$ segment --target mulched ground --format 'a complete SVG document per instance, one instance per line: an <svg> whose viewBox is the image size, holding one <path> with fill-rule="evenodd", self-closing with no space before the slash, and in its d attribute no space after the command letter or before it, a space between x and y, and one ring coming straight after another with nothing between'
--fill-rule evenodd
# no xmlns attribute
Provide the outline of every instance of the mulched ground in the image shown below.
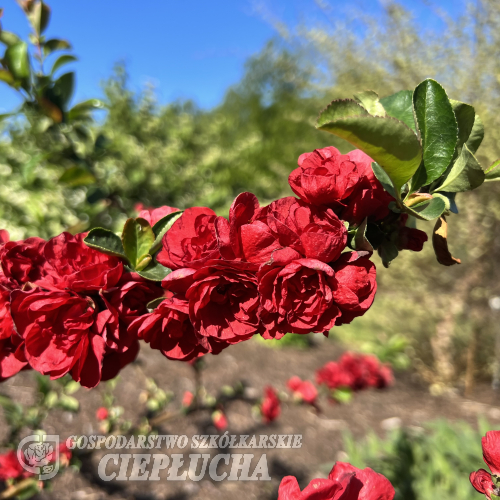
<svg viewBox="0 0 500 500"><path fill-rule="evenodd" d="M400 425L417 426L434 419L465 420L475 425L478 415L484 415L493 423L500 422L500 397L485 385L478 386L474 392L474 399L465 399L459 395L434 397L410 373L397 374L395 387L385 390L360 391L348 405L329 404L324 397L320 401L322 413L318 416L311 407L284 404L278 421L266 427L253 418L250 406L240 401L233 402L227 409L230 434L302 434L304 443L300 449L277 449L265 450L272 480L265 482L214 482L207 478L200 481L167 481L164 472L160 481L102 482L96 473L100 456L111 451L98 451L82 457L83 466L80 472L68 470L54 478L52 491L41 494L39 499L82 500L114 499L217 500L251 499L275 500L280 479L287 474L295 475L303 488L311 478L323 476L338 458L344 459L342 433L347 430L359 439L372 429L382 435L388 428ZM287 380L293 375L314 381L314 372L327 361L337 359L342 351L334 342L326 341L309 350L297 350L293 348L271 349L252 341L233 346L217 356L208 356L202 378L209 393L215 393L220 386L241 380L248 386L250 394L259 397L265 385L271 384L279 390L285 390ZM144 405L139 403L139 396L145 387L144 376L153 377L160 387L176 394L169 408L179 407L184 391L194 389L192 368L186 364L168 361L157 351L151 350L146 346L141 352L137 363L123 370L115 392L116 404L123 406L127 418L138 424L145 413ZM56 433L63 438L75 434L100 434L95 416L96 409L102 405L102 391L100 387L91 391L82 389L76 393L82 409L75 415L61 411L53 411L44 428L49 434ZM160 428L160 434L184 434L190 437L196 434L216 434L208 414L198 413L165 422ZM0 390L26 404L33 400L32 378L29 373L23 373L1 385ZM7 429L0 412L0 442L4 439ZM255 463L263 450L233 450L237 453L255 453ZM191 453L228 453L227 450L192 450ZM170 451L185 454L187 459L190 449ZM149 453L149 450L130 450L131 453Z"/></svg>

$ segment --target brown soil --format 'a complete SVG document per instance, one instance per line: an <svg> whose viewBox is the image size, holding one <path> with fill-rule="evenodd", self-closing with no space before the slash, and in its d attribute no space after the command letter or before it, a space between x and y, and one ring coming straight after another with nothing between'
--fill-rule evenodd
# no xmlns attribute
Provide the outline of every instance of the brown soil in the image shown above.
<svg viewBox="0 0 500 500"><path fill-rule="evenodd" d="M330 404L324 396L320 400L322 412L319 416L311 407L283 404L281 418L269 426L263 425L252 416L251 407L242 401L232 402L228 407L229 434L302 434L301 449L237 450L232 452L255 454L252 469L262 452L266 452L271 481L213 482L207 477L199 482L188 481L168 482L164 471L160 481L102 482L97 475L97 466L101 455L115 451L99 451L81 456L82 464L80 472L69 469L52 480L52 490L41 494L39 498L60 500L137 499L193 500L276 499L279 482L284 475L295 475L303 488L311 478L324 476L337 458L343 458L342 432L348 430L358 439L372 429L382 435L390 425L419 426L432 419L465 420L475 425L478 415L484 415L493 423L500 422L500 398L486 385L477 386L472 401L457 395L432 397L424 386L408 373L396 374L396 385L386 390L368 390L357 393L348 405ZM289 348L274 350L255 342L247 342L231 347L218 356L207 356L203 379L208 392L214 394L222 385L241 380L257 398L261 396L264 386L270 384L279 390L285 390L287 380L293 375L314 381L314 372L327 361L337 359L341 351L335 343L327 341L315 348L300 350ZM178 408L184 391L194 389L193 370L188 364L166 360L159 352L144 347L137 362L123 370L115 392L116 404L124 407L126 417L137 424L146 413L144 405L139 403L139 396L145 386L144 376L153 377L160 387L173 392L175 396L168 409ZM96 409L101 406L102 387L90 391L82 389L76 393L82 409L75 415L57 409L45 423L47 433L58 433L63 438L77 434L100 434L95 416ZM216 433L208 413L196 413L163 422L159 434L195 435ZM34 396L31 373L25 372L3 384L0 390L28 404ZM183 450L157 450L152 453L184 453L187 460L190 447ZM4 440L7 428L0 414L0 440ZM225 450L192 450L191 453L229 453ZM128 450L128 453L151 453L146 450Z"/></svg>

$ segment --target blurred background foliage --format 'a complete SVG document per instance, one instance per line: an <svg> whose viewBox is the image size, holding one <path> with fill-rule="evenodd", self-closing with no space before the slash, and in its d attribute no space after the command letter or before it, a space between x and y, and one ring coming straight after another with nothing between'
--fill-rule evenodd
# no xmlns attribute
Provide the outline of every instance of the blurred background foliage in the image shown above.
<svg viewBox="0 0 500 500"><path fill-rule="evenodd" d="M318 2L325 22L292 26L276 21L277 37L248 62L242 80L228 90L221 105L209 110L199 109L192 101L159 104L154 88L147 86L138 94L130 89L125 65L119 63L103 86L103 99L83 105L84 113L71 113L67 102L61 104L62 118L42 106L36 95L25 97L28 104L12 116L2 117L0 141L0 227L8 229L13 240L35 235L47 238L65 230L79 233L95 225L115 229L142 204L146 206L209 206L224 216L234 197L242 191L253 191L263 204L291 192L286 181L301 153L333 144L346 153L350 145L313 128L318 111L334 98L349 97L357 90L373 89L383 96L402 89L412 89L426 77L437 78L449 91L450 97L474 104L486 126L486 138L477 156L485 168L500 156L500 59L494 56L500 51L500 4L494 0L479 0L470 5L464 17L451 18L435 7L433 23L420 24L398 2L386 4L383 16L369 17L361 11L340 19L327 2ZM500 183L487 183L479 190L458 196L459 216L450 217L450 242L454 255L462 259L462 265L446 269L435 262L429 242L422 253L404 252L388 271L379 266L379 293L371 311L351 325L332 330L332 337L354 348L370 350L404 369L410 362L436 393L455 386L470 392L476 379L490 379L495 368L496 314L489 309L488 299L500 293L500 268L496 265L500 254ZM49 82L32 80L34 88L54 89L57 73ZM34 49L47 40L35 28L31 41ZM105 108L92 118L91 108ZM433 32L427 26L439 26Z"/></svg>

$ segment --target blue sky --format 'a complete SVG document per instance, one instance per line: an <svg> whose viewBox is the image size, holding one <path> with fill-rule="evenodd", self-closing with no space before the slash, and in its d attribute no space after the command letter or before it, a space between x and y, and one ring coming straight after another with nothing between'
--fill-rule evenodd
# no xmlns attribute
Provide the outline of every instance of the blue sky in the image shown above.
<svg viewBox="0 0 500 500"><path fill-rule="evenodd" d="M124 60L131 75L133 87L137 89L149 81L154 84L163 103L179 98L190 98L205 108L217 105L221 100L228 86L237 82L242 77L245 60L259 51L276 32L269 20L269 16L291 24L315 15L314 0L144 0L140 2L129 0L47 0L52 9L52 19L47 33L48 37L66 38L71 42L79 61L73 65L77 73L76 101L101 95L99 83L110 75L114 63ZM28 32L27 23L15 0L3 0L4 14L2 21L4 29L26 36ZM0 85L0 112L12 109L17 100L14 91ZM358 0L352 3L376 15L381 9L379 0ZM428 13L420 0L403 0L415 13L422 20ZM462 4L461 0L440 0L435 3L452 13L458 12L456 4ZM341 15L346 3L342 0L327 0Z"/></svg>

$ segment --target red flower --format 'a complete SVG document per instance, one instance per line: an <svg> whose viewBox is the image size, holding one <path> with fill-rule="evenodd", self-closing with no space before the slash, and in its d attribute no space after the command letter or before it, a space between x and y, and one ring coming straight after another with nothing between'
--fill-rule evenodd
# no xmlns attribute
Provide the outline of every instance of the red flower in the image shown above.
<svg viewBox="0 0 500 500"><path fill-rule="evenodd" d="M24 341L21 337L14 333L9 338L0 339L0 382L1 382L15 375L20 371L26 369L30 369L25 354Z"/></svg>
<svg viewBox="0 0 500 500"><path fill-rule="evenodd" d="M295 397L308 404L314 405L317 397L317 390L315 386L309 381L303 381L297 376L293 376L287 383L287 385L292 392Z"/></svg>
<svg viewBox="0 0 500 500"><path fill-rule="evenodd" d="M185 210L181 217L176 221L165 235L162 242L163 248L157 256L158 262L167 267L173 269L177 269L186 267L199 269L207 260L220 258L214 226L216 215L211 209L202 207L195 207Z"/></svg>
<svg viewBox="0 0 500 500"><path fill-rule="evenodd" d="M500 431L488 431L482 440L483 459L490 469L493 475L500 476Z"/></svg>
<svg viewBox="0 0 500 500"><path fill-rule="evenodd" d="M74 236L66 232L46 242L43 253L45 259L44 268L45 275L35 282L39 286L48 289L70 290L85 293L92 291L97 292L102 289L108 289L116 285L122 275L123 267L119 259L102 253L87 246L83 241L87 234L83 233Z"/></svg>
<svg viewBox="0 0 500 500"><path fill-rule="evenodd" d="M250 193L243 193L234 200L229 213L229 221L221 217L216 219L216 227L221 253L224 258L230 260L237 259L259 264L269 261L275 251L288 246L303 256L329 262L337 259L347 242L347 232L345 226L330 209L315 207L293 197L288 197L277 200L266 207L260 208L256 197Z"/></svg>
<svg viewBox="0 0 500 500"><path fill-rule="evenodd" d="M165 300L153 311L136 319L129 327L130 332L151 345L153 349L160 350L166 358L187 361L199 357L208 351L200 345L189 318L189 306L187 301L173 297Z"/></svg>
<svg viewBox="0 0 500 500"><path fill-rule="evenodd" d="M261 412L265 423L269 423L277 419L281 412L280 401L275 390L270 386L265 387L265 396L262 402L261 407Z"/></svg>
<svg viewBox="0 0 500 500"><path fill-rule="evenodd" d="M337 481L343 486L345 491L349 491L349 495L346 495L347 499L351 500L392 500L395 495L395 491L389 480L381 474L377 473L370 468L359 469L347 463L340 462L336 462L329 475L329 479L333 481Z"/></svg>
<svg viewBox="0 0 500 500"><path fill-rule="evenodd" d="M342 313L334 302L333 292L337 287L333 269L325 263L312 259L298 259L282 267L277 264L262 266L258 274L261 302L260 317L266 329L265 338L280 337L289 332L296 333L327 332L334 326L336 318Z"/></svg>
<svg viewBox="0 0 500 500"><path fill-rule="evenodd" d="M186 292L186 297L189 301L189 317L199 338L214 339L232 344L246 340L259 331L260 325L258 316L259 296L257 289L257 281L251 265L241 262L221 261L209 261L206 266L196 272L192 277L194 282Z"/></svg>
<svg viewBox="0 0 500 500"><path fill-rule="evenodd" d="M374 264L367 258L361 257L355 252L347 252L342 255L338 261L333 264L337 285L333 290L333 299L339 308L342 314L336 321L337 325L349 323L356 317L361 316L369 309L373 302L377 288L376 277L376 269Z"/></svg>
<svg viewBox="0 0 500 500"><path fill-rule="evenodd" d="M107 408L103 407L100 407L96 412L96 416L97 420L101 421L107 419L109 415Z"/></svg>
<svg viewBox="0 0 500 500"><path fill-rule="evenodd" d="M292 476L287 476L282 479L279 487L278 500L340 500L343 489L341 484L337 481L333 481L329 479L313 479L306 488L302 492L296 478ZM349 497L345 500L351 500Z"/></svg>
<svg viewBox="0 0 500 500"><path fill-rule="evenodd" d="M2 229L0 231L0 245L5 243L9 241L10 237L8 230Z"/></svg>
<svg viewBox="0 0 500 500"><path fill-rule="evenodd" d="M172 207L167 206L163 206L158 208L152 208L144 209L141 207L136 207L141 209L136 217L145 219L152 227L160 220L167 215L175 212L179 211L179 209Z"/></svg>
<svg viewBox="0 0 500 500"><path fill-rule="evenodd" d="M306 202L316 205L329 205L335 207L339 201L344 199L350 195L359 180L358 170L355 163L351 161L348 155L342 155L335 147L329 147L308 153L303 153L298 160L299 168L295 169L289 176L289 184L296 195Z"/></svg>
<svg viewBox="0 0 500 500"><path fill-rule="evenodd" d="M182 400L182 406L186 408L190 407L194 400L194 396L192 392L188 391L185 391Z"/></svg>
<svg viewBox="0 0 500 500"><path fill-rule="evenodd" d="M4 454L0 455L0 480L5 481L11 479L23 478L28 477L33 475L33 474L25 470L20 463L20 459L14 450L10 450L10 451Z"/></svg>
<svg viewBox="0 0 500 500"><path fill-rule="evenodd" d="M394 199L390 194L386 192L380 183L376 178L371 167L373 160L360 150L354 150L347 154L350 160L355 163L360 177L359 181L351 195L342 202L347 206L341 210L340 218L347 221L351 224L360 224L367 216L372 220L379 220L387 216L390 212L389 205Z"/></svg>
<svg viewBox="0 0 500 500"><path fill-rule="evenodd" d="M225 415L222 411L216 410L212 415L212 420L214 425L217 429L217 430L221 431L226 429L228 425L227 419Z"/></svg>
<svg viewBox="0 0 500 500"><path fill-rule="evenodd" d="M488 500L492 499L492 494L500 493L495 487L490 473L483 469L479 469L479 470L470 474L469 478L472 485L479 493L483 493Z"/></svg>
<svg viewBox="0 0 500 500"><path fill-rule="evenodd" d="M7 279L13 280L19 285L29 282L33 282L37 280L42 276L44 259L43 254L43 247L45 242L42 238L33 237L22 241L5 243L0 250L0 262L3 273Z"/></svg>
<svg viewBox="0 0 500 500"><path fill-rule="evenodd" d="M316 372L316 381L318 385L326 385L330 389L334 390L340 387L345 387L352 388L354 381L352 374L341 367L338 363L332 361L327 363L320 369Z"/></svg>

